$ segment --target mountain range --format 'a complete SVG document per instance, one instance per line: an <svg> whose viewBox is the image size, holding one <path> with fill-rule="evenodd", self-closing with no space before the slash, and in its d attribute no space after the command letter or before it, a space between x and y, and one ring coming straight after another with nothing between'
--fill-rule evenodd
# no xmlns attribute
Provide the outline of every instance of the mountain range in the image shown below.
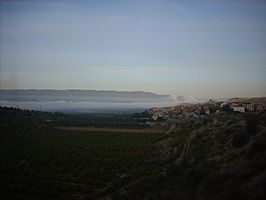
<svg viewBox="0 0 266 200"><path fill-rule="evenodd" d="M170 95L160 95L153 93L149 92L135 91L124 91L90 90L53 90L47 89L43 90L29 89L23 90L17 89L15 90L0 90L0 99L7 101L36 101L34 102L43 101L55 101L78 102L115 102L120 103L143 102L148 102L167 101L171 101Z"/></svg>

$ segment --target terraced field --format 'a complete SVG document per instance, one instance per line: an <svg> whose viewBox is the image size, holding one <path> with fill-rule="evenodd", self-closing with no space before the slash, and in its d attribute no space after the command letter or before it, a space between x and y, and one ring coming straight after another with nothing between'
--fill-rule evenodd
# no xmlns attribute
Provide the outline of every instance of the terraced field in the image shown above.
<svg viewBox="0 0 266 200"><path fill-rule="evenodd" d="M163 134L144 133L108 132L100 132L69 130L61 130L44 126L29 127L25 126L19 126L17 127L6 127L6 129L1 129L0 140L0 158L1 194L2 198L29 199L97 199L101 198L108 199L115 196L123 197L123 193L133 194L124 186L133 187L127 184L137 184L141 180L143 191L152 183L151 179L155 179L159 173L158 156L159 153L154 144Z"/></svg>

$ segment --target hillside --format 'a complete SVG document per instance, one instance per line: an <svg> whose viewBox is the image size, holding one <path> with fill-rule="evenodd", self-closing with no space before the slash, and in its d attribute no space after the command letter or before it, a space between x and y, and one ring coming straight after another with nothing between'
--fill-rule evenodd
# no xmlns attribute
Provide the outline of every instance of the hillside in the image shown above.
<svg viewBox="0 0 266 200"><path fill-rule="evenodd" d="M169 134L145 132L128 132L125 127L131 123L138 126L129 116L109 116L105 116L81 115L36 112L7 108L1 108L0 117L0 177L0 199L106 199L159 199L176 199L180 200L195 199L219 200L228 199L259 200L265 199L266 175L266 113L253 114L249 113L222 112L209 115L208 118L186 119L177 122L176 126ZM100 125L99 120L107 127L112 128L107 132L96 132L92 129L85 130L73 129L57 129L56 126L71 126L80 124L82 126ZM116 131L116 127L124 127L123 131ZM144 128L139 124L140 128Z"/></svg>
<svg viewBox="0 0 266 200"><path fill-rule="evenodd" d="M265 193L266 181L266 123L266 112L258 116L251 115L229 114L225 116L216 114L209 118L209 122L207 124L195 129L188 134L180 134L180 130L178 130L159 143L162 152L166 150L164 158L167 160L165 167L165 178L159 186L163 193L168 194L167 199L255 199L264 199L266 195ZM180 139L185 142L182 145ZM194 125L198 123L194 121Z"/></svg>
<svg viewBox="0 0 266 200"><path fill-rule="evenodd" d="M226 101L229 103L247 103L260 104L266 106L266 97L260 97L246 98L242 98L234 97L236 98L231 98Z"/></svg>

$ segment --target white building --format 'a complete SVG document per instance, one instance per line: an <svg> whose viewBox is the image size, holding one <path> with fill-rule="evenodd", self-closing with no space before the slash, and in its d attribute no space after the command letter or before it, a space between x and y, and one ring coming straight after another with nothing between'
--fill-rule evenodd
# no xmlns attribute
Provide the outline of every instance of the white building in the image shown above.
<svg viewBox="0 0 266 200"><path fill-rule="evenodd" d="M233 107L233 111L238 112L245 112L245 107L241 106L235 106L237 107Z"/></svg>
<svg viewBox="0 0 266 200"><path fill-rule="evenodd" d="M247 104L246 107L247 110L253 112L255 111L255 104Z"/></svg>
<svg viewBox="0 0 266 200"><path fill-rule="evenodd" d="M165 116L163 112L161 111L157 111L159 112L154 113L152 117L153 119L153 120L157 121L159 117L160 118L164 118Z"/></svg>
<svg viewBox="0 0 266 200"><path fill-rule="evenodd" d="M209 110L205 110L205 113L208 115L210 115L210 110L208 109Z"/></svg>

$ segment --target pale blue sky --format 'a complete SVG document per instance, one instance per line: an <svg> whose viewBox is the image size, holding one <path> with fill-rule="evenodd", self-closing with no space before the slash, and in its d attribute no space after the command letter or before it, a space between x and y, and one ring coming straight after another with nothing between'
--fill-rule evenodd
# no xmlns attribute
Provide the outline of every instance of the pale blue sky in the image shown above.
<svg viewBox="0 0 266 200"><path fill-rule="evenodd" d="M149 91L163 94L188 95L211 98L237 96L266 96L266 0L235 0L177 1L169 0L161 1L157 0L129 1L44 1L16 0L6 1L1 0L0 5L0 43L0 68L1 88L32 88L71 89L136 90Z"/></svg>

